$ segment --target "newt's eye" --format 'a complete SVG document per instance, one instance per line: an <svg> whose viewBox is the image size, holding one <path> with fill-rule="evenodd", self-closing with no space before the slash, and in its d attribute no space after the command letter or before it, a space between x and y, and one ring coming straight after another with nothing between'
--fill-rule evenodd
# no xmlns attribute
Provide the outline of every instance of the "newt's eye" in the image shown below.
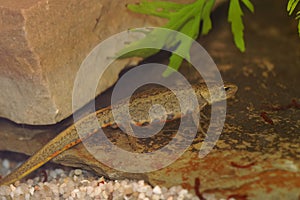
<svg viewBox="0 0 300 200"><path fill-rule="evenodd" d="M225 85L224 89L226 92L230 90L230 87L226 86Z"/></svg>

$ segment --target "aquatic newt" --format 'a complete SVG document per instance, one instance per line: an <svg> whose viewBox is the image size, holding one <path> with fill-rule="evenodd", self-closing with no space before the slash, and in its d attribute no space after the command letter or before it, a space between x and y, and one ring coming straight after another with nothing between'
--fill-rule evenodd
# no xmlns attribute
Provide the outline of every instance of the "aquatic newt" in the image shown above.
<svg viewBox="0 0 300 200"><path fill-rule="evenodd" d="M76 122L76 127L74 123L60 133L39 150L20 166L8 175L0 180L0 185L8 185L26 176L46 163L64 151L83 141L85 138L89 137L98 131L90 128L90 121L96 114L100 127L117 126L113 116L112 107L117 110L116 114L121 116L124 111L124 100L122 100L112 106L106 107L84 117ZM141 126L146 123L151 124L152 120L149 116L149 108L154 105L157 104L164 106L166 115L165 117L166 121L177 119L181 117L191 110L187 109L182 111L175 95L171 90L162 87L149 90L135 94L130 98L129 109L131 117L131 124ZM191 85L197 97L200 111L204 106L233 97L237 90L237 85L227 83L222 86L214 85L210 90L215 94L211 96L205 84L201 83L196 84ZM178 87L174 89L184 98L184 100L189 101L189 89ZM87 135L80 138L75 127L85 128Z"/></svg>

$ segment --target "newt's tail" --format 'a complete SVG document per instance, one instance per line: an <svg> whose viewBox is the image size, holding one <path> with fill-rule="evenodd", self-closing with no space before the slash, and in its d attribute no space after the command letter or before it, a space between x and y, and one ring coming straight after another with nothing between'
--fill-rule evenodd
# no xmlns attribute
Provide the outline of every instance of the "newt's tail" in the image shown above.
<svg viewBox="0 0 300 200"><path fill-rule="evenodd" d="M57 136L53 139L37 152L21 165L8 175L0 180L0 185L8 185L14 183L14 182L23 178L43 165L52 159L59 154L77 144L81 142L81 140L78 135L76 129L74 125L72 125Z"/></svg>

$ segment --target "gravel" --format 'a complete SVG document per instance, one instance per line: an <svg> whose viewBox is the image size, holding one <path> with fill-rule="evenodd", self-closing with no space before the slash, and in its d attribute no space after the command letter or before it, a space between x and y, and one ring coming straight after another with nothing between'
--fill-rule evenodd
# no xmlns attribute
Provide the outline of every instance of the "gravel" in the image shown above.
<svg viewBox="0 0 300 200"><path fill-rule="evenodd" d="M64 199L69 200L82 199L91 200L89 199L132 200L138 199L143 200L176 200L197 200L198 198L180 186L176 186L169 188L158 186L153 187L141 180L116 180L112 181L106 180L102 177L98 177L84 170L79 169L61 168L55 168L51 167L48 169L44 167L42 171L36 172L37 176L29 179L24 179L8 186L0 186L0 200L20 199L25 200L43 199L48 200L57 200ZM16 163L7 159L0 159L1 166L0 171L1 175L9 173L11 169L22 163Z"/></svg>

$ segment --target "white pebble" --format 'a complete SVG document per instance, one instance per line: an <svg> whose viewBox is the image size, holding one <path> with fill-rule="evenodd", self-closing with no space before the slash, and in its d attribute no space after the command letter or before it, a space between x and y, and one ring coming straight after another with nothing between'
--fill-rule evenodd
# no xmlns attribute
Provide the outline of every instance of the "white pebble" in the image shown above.
<svg viewBox="0 0 300 200"><path fill-rule="evenodd" d="M84 180L86 179L82 180L79 182L85 185L89 184L91 182L88 180Z"/></svg>
<svg viewBox="0 0 300 200"><path fill-rule="evenodd" d="M29 186L32 186L33 184L33 180L31 179L29 179L26 181Z"/></svg>
<svg viewBox="0 0 300 200"><path fill-rule="evenodd" d="M49 177L48 182L42 183L39 177L18 182L13 185L7 186L0 186L0 200L15 199L36 200L40 199L51 200L51 199L56 200L63 199L70 200L85 199L89 200L96 199L107 199L112 196L116 200L126 199L130 200L134 199L143 200L176 200L174 199L183 200L189 199L194 200L198 198L180 186L175 186L168 189L168 188L161 186L157 186L153 187L149 185L142 180L137 181L131 180L126 180L108 181L103 178L95 177L93 178L91 173L80 169L70 170L57 169L53 170L49 169L47 172ZM15 166L14 161L2 160L3 169L8 167L7 172L11 166Z"/></svg>
<svg viewBox="0 0 300 200"><path fill-rule="evenodd" d="M186 189L182 189L179 193L179 196L183 196L189 193L188 192Z"/></svg>
<svg viewBox="0 0 300 200"><path fill-rule="evenodd" d="M57 175L60 175L65 174L64 170L60 169L56 169L54 170Z"/></svg>
<svg viewBox="0 0 300 200"><path fill-rule="evenodd" d="M57 177L57 174L55 170L53 171L52 169L48 174L50 175L48 176L54 179L58 178Z"/></svg>
<svg viewBox="0 0 300 200"><path fill-rule="evenodd" d="M158 195L162 193L161 188L159 186L155 186L153 189L153 193L155 194L159 194Z"/></svg>
<svg viewBox="0 0 300 200"><path fill-rule="evenodd" d="M74 174L78 176L82 174L82 170L80 169L75 169L74 172Z"/></svg>
<svg viewBox="0 0 300 200"><path fill-rule="evenodd" d="M100 195L102 190L101 187L96 187L94 191L94 196L96 196Z"/></svg>
<svg viewBox="0 0 300 200"><path fill-rule="evenodd" d="M110 193L112 193L114 191L114 187L113 182L105 182L106 184L106 191ZM131 187L132 187L132 186L131 185ZM132 190L133 190L133 189L132 188Z"/></svg>
<svg viewBox="0 0 300 200"><path fill-rule="evenodd" d="M60 194L64 194L65 188L66 187L66 183L62 183L59 188L59 192Z"/></svg>
<svg viewBox="0 0 300 200"><path fill-rule="evenodd" d="M142 186L146 185L144 183L144 180L139 180L138 183L138 185Z"/></svg>
<svg viewBox="0 0 300 200"><path fill-rule="evenodd" d="M11 190L9 186L3 185L5 186L1 186L0 189L0 196L5 196L9 195Z"/></svg>
<svg viewBox="0 0 300 200"><path fill-rule="evenodd" d="M151 200L159 200L160 199L159 195L155 194L151 197Z"/></svg>
<svg viewBox="0 0 300 200"><path fill-rule="evenodd" d="M78 197L79 189L75 189L71 192L71 196L74 198Z"/></svg>
<svg viewBox="0 0 300 200"><path fill-rule="evenodd" d="M13 193L16 189L16 187L12 184L10 184L10 188Z"/></svg>
<svg viewBox="0 0 300 200"><path fill-rule="evenodd" d="M143 185L141 186L142 185L138 186L137 190L135 190L139 192L146 193L147 192L149 187ZM152 189L151 188L151 190L152 190Z"/></svg>
<svg viewBox="0 0 300 200"><path fill-rule="evenodd" d="M19 196L23 194L23 192L21 188L22 187L17 187L15 191L14 190L15 195Z"/></svg>
<svg viewBox="0 0 300 200"><path fill-rule="evenodd" d="M30 187L29 189L29 193L33 196L35 190L34 187Z"/></svg>
<svg viewBox="0 0 300 200"><path fill-rule="evenodd" d="M26 194L25 195L25 200L30 200L30 194L28 193Z"/></svg>
<svg viewBox="0 0 300 200"><path fill-rule="evenodd" d="M59 196L59 187L55 184L49 184L48 186L52 192L55 196Z"/></svg>
<svg viewBox="0 0 300 200"><path fill-rule="evenodd" d="M10 163L8 159L4 159L2 162L2 165L5 169L9 169L10 167Z"/></svg>
<svg viewBox="0 0 300 200"><path fill-rule="evenodd" d="M108 199L108 195L106 191L104 191L102 192L102 196L104 199Z"/></svg>
<svg viewBox="0 0 300 200"><path fill-rule="evenodd" d="M128 185L124 186L124 194L128 196L132 194L133 193L133 189L131 185Z"/></svg>
<svg viewBox="0 0 300 200"><path fill-rule="evenodd" d="M94 191L94 187L90 186L87 186L86 189L86 194L92 197L94 196L91 196L92 192Z"/></svg>
<svg viewBox="0 0 300 200"><path fill-rule="evenodd" d="M145 193L139 193L139 194L138 198L141 199L145 199L146 196Z"/></svg>
<svg viewBox="0 0 300 200"><path fill-rule="evenodd" d="M148 185L146 192L145 191L146 196L151 197L153 193L153 191L151 187L149 186Z"/></svg>
<svg viewBox="0 0 300 200"><path fill-rule="evenodd" d="M117 190L121 187L120 183L117 181L115 181L114 185L114 189Z"/></svg>

